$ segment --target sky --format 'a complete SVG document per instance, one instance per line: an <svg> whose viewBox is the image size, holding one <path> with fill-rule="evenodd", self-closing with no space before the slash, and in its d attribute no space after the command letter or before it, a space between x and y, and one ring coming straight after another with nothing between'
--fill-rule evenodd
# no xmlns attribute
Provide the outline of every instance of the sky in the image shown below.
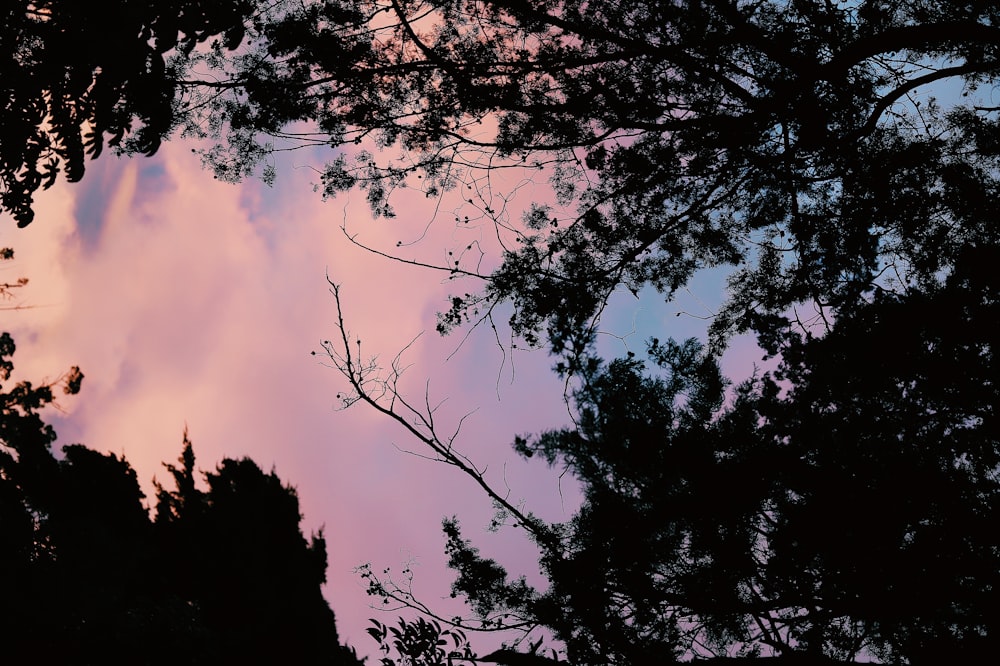
<svg viewBox="0 0 1000 666"><path fill-rule="evenodd" d="M215 181L184 142L173 142L153 157L91 161L80 184L61 183L38 196L35 222L20 231L9 217L0 218L0 246L13 246L16 260L3 265L4 275L30 278L18 301L27 308L0 312L17 345L15 379L52 380L75 364L86 374L80 395L60 398L59 409L46 415L59 434L58 446L77 442L126 457L151 498L153 478L169 479L161 463L176 461L186 427L201 470L212 470L223 458L248 456L298 490L305 534L324 529L330 559L325 594L337 616L341 639L365 656L377 646L364 632L369 617L394 621L374 610L354 567L370 561L375 569L413 567L417 594L447 615L457 610L448 593L452 577L445 567L440 519L457 514L468 537L486 554L538 581L532 548L513 531L487 532L493 510L487 498L457 471L406 452L417 446L400 427L361 404L342 411L336 397L346 383L322 356L322 340L333 339L337 314L326 277L341 285L345 320L352 336L362 340L362 355L388 363L405 346L403 392L418 403L427 395L445 435L466 415L458 444L511 499L550 521L569 519L577 497L572 484L539 461L523 462L509 448L514 436L565 425L570 420L550 358L542 351L500 349L488 327L443 338L434 331L435 318L456 286L437 273L380 258L347 241L344 227L362 243L419 259L446 262L447 250L489 240L490 227L455 228L453 215L412 193L402 193L395 220L371 220L363 194L355 193L324 202L313 190L321 157L308 153L282 155L273 188L255 180L236 185ZM649 335L697 336L723 293L720 275L705 276L674 304L664 305L650 293L616 299L603 319L602 350L611 355L640 349ZM736 341L723 363L730 376L746 377L760 361L760 351L746 341Z"/></svg>

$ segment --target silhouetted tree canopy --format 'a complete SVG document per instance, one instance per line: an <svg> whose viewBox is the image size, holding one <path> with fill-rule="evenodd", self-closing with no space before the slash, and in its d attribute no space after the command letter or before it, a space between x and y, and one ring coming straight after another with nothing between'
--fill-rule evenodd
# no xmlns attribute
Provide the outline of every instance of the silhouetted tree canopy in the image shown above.
<svg viewBox="0 0 1000 666"><path fill-rule="evenodd" d="M255 5L252 0L113 0L97 6L68 0L9 0L0 11L0 127L0 210L11 213L20 227L32 222L34 192L52 186L61 170L70 183L83 177L85 157L98 158L106 144L119 152L153 154L176 123L177 72L164 58L169 53L186 54L211 37L219 37L228 48L235 48L243 38L243 23Z"/></svg>
<svg viewBox="0 0 1000 666"><path fill-rule="evenodd" d="M61 384L68 393L79 389L81 375L76 368L54 384L37 387L25 381L0 394L0 561L6 581L0 607L0 649L11 662L42 661L55 664L358 664L353 652L340 645L333 615L319 588L325 580L326 544L322 534L305 540L298 525L301 519L296 493L273 473L265 474L249 459L223 461L215 471L205 474L206 491L196 487L192 444L185 438L180 467L168 466L177 489L158 488L155 521L150 518L134 471L122 457L97 452L78 444L63 447L61 458L52 453L55 433L38 412L54 400L53 389ZM9 379L14 345L9 335L0 336L1 378Z"/></svg>
<svg viewBox="0 0 1000 666"><path fill-rule="evenodd" d="M922 290L882 291L842 312L827 330L788 330L778 342L782 353L777 369L730 388L712 354L700 343L650 340L647 363L634 356L586 363L573 396L574 426L515 439L514 448L526 458L538 457L581 482L585 501L570 521L548 524L494 490L491 497L509 524L526 532L537 544L544 585L535 588L486 555L464 536L455 517L444 522L448 563L457 573L452 592L468 601L475 616L451 620L469 630L532 632L542 627L565 646L568 663L580 665L666 663L696 659L735 663L841 664L870 660L897 664L986 663L1000 651L1000 625L995 618L1000 580L1000 435L997 419L1000 333L999 249L967 246L957 251L953 270ZM434 611L408 589L368 568L362 572L372 594L423 612ZM410 430L439 457L484 483L483 473L449 450L431 429ZM365 374L344 351L331 354L363 400ZM367 389L396 396L393 383L368 380Z"/></svg>
<svg viewBox="0 0 1000 666"><path fill-rule="evenodd" d="M801 335L788 342L778 371L738 385L727 401L719 368L698 342L650 342L650 369L632 356L593 368L575 395L577 426L516 440L515 449L573 474L583 485L585 502L570 522L549 525L527 515L528 530L538 543L547 589L533 589L463 538L455 518L444 522L450 564L458 573L453 590L465 598L486 627L546 627L565 643L571 664L642 664L699 658L779 655L797 664L822 664L874 658L894 664L986 663L1000 651L1000 628L995 610L1000 600L1000 430L997 423L1000 301L995 269L1000 252L962 251L954 274L934 289L905 296L889 293L843 317L822 337Z"/></svg>
<svg viewBox="0 0 1000 666"><path fill-rule="evenodd" d="M919 289L952 269L959 247L991 244L991 203L996 197L998 107L985 99L1000 70L998 4L920 0L843 3L700 0L639 2L388 0L240 2L127 3L98 13L69 2L27 3L6 10L8 111L4 111L4 206L28 222L30 194L49 175L49 154L75 179L82 175L83 145L96 152L105 140L130 152L151 152L173 129L219 142L203 154L220 178L237 179L259 170L272 179L271 152L316 145L335 149L320 179L324 195L361 187L376 214L392 215L391 194L405 185L435 197L453 189L473 221L497 224L505 247L484 274L464 257L439 268L483 282L455 295L439 324L443 331L509 302L515 333L570 358L563 371L575 372L593 340L595 321L614 289L653 287L669 297L702 268L731 266L730 298L713 323L713 347L739 331L755 330L770 351L795 305L817 307L829 318L879 289ZM490 172L505 169L551 179L554 198L511 210L490 188ZM106 39L105 11L119 15L115 39ZM931 85L948 92L946 104L933 101Z"/></svg>

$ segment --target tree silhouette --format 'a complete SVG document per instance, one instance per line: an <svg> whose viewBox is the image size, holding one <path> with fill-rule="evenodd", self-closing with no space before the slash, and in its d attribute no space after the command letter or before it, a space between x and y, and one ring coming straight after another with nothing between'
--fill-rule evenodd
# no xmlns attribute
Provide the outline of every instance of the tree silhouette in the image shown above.
<svg viewBox="0 0 1000 666"><path fill-rule="evenodd" d="M772 654L797 663L843 663L867 657L894 663L981 663L997 652L1000 629L993 620L998 572L996 383L995 342L984 346L982 328L997 316L996 288L965 291L974 276L962 275L934 294L874 304L839 322L825 338L799 340L776 376L764 376L740 386L726 407L719 371L696 342L653 344L649 355L660 371L651 373L636 359L619 359L597 369L575 396L578 426L516 440L521 455L542 457L580 480L586 497L578 513L566 524L541 525L529 513L512 517L515 525L532 522L547 587L536 590L478 551L461 533L455 518L445 522L449 563L458 573L452 591L468 600L477 618L460 620L465 627L546 627L565 645L569 664L628 664L725 657L747 659ZM377 591L413 608L419 606L387 581L377 581Z"/></svg>
<svg viewBox="0 0 1000 666"><path fill-rule="evenodd" d="M994 412L1000 398L996 381L998 334L991 322L1000 314L997 282L991 267L999 257L995 249L966 248L959 256L954 273L939 286L904 297L887 294L840 321L825 338L795 340L785 351L781 377L793 384L790 396L767 411L772 430L791 448L786 485L795 498L785 509L775 553L780 567L812 572L800 586L827 600L828 613L857 617L870 626L873 634L914 663L985 659L996 650L1000 630L987 609L994 604L998 571L997 488L1000 450Z"/></svg>
<svg viewBox="0 0 1000 666"><path fill-rule="evenodd" d="M187 78L178 85L187 133L219 140L203 154L219 178L234 180L267 166L271 152L306 146L336 147L318 185L326 195L361 187L376 214L391 216L393 192L414 187L434 199L453 189L457 224L494 224L502 246L484 272L460 255L438 268L450 276L482 281L454 295L440 320L441 331L489 316L501 302L514 306L509 321L517 335L567 357L563 370L576 373L593 341L597 319L614 290L652 287L669 298L703 268L730 266L730 298L713 322L713 345L720 348L733 332L755 331L768 349L805 304L829 319L878 289L920 289L951 268L962 245L992 243L991 206L997 191L997 109L982 97L999 72L997 9L991 2L959 7L943 1L845 3L694 0L672 3L454 2L395 1L275 3L248 22L246 48L228 57L221 46L185 60ZM551 180L550 198L511 204L489 178L497 170ZM939 105L926 91L947 82L965 95Z"/></svg>
<svg viewBox="0 0 1000 666"><path fill-rule="evenodd" d="M221 38L227 48L234 48L241 42L243 21L254 7L250 0L203 2L196 0L139 1L117 0L102 4L99 11L69 0L24 0L5 3L0 13L4 28L0 44L0 72L4 93L0 114L4 141L0 142L0 210L11 213L20 227L29 224L34 216L32 204L35 191L52 186L61 170L70 183L83 177L85 157L98 158L106 144L118 152L152 155L176 124L175 103L177 74L164 56L171 52L183 55L212 37Z"/></svg>
<svg viewBox="0 0 1000 666"><path fill-rule="evenodd" d="M194 458L190 442L185 440L180 469L169 466L178 490L159 489L156 523L180 576L176 583L182 597L196 603L202 622L214 632L218 651L233 663L273 663L285 661L318 661L322 663L352 663L339 645L333 614L321 594L320 585L325 582L326 542L320 533L307 542L297 526L301 517L294 489L283 485L275 474L265 474L249 459L222 461L216 472L206 474L208 491L195 489L193 474Z"/></svg>
<svg viewBox="0 0 1000 666"><path fill-rule="evenodd" d="M11 101L5 113L4 204L22 224L30 220L30 196L63 163L71 180L81 176L85 147L97 153L105 137L126 152L150 152L172 131L219 141L202 154L220 179L236 180L260 169L272 179L272 152L316 145L336 148L318 183L326 195L361 187L376 214L392 215L392 193L405 185L435 198L450 190L477 222L495 224L503 246L485 274L460 258L438 268L455 277L477 278L482 284L455 295L440 321L441 330L491 315L501 302L514 305L510 322L517 335L567 357L564 372L577 372L593 340L597 319L614 289L653 287L669 298L704 267L731 267L730 298L713 323L713 346L721 346L732 332L754 330L770 350L797 306L817 307L827 319L880 288L917 289L951 268L962 244L990 244L990 203L997 195L997 108L982 97L998 76L997 9L991 2L959 6L945 1L836 3L707 1L617 3L400 0L124 4L128 40L104 40L104 19L67 1L9 7L5 47ZM499 169L550 177L553 198L511 209L491 195L490 173ZM967 95L939 105L925 91L946 82Z"/></svg>
<svg viewBox="0 0 1000 666"><path fill-rule="evenodd" d="M996 424L999 293L994 268L1000 256L995 249L968 247L958 253L954 271L937 285L903 294L884 292L842 314L825 334L789 331L777 371L750 379L729 393L714 359L699 342L650 341L648 364L631 357L589 365L574 395L575 426L515 440L520 455L540 458L581 481L585 502L568 523L548 524L497 494L510 522L535 540L546 587L537 590L485 555L463 536L456 519L445 520L446 552L457 575L452 591L469 602L475 616L455 620L461 628L528 632L542 626L564 645L569 664L634 664L697 658L744 664L774 654L780 663L833 664L874 658L884 663L983 663L1000 648L1000 628L992 619L997 601L1000 444ZM331 353L361 400L420 425L390 378L380 380L372 367L358 364L346 340ZM368 570L364 572L372 593L427 614L435 612L405 588ZM452 440L440 441L433 426L414 434L440 457L485 484L485 473L459 457Z"/></svg>
<svg viewBox="0 0 1000 666"><path fill-rule="evenodd" d="M76 368L54 384L36 387L24 381L0 395L0 560L8 577L0 610L4 654L18 661L43 655L48 663L194 664L359 663L353 652L339 644L333 613L321 595L320 585L325 581L326 543L321 534L307 541L298 527L301 519L296 493L273 474L264 474L250 459L222 461L216 472L206 474L207 490L196 488L193 449L185 434L180 468L168 466L177 487L172 492L159 485L155 521L151 521L134 471L124 459L76 445L63 446L61 458L51 453L55 432L42 421L39 411L54 401L52 389L60 383L68 393L78 391L82 376ZM6 333L0 339L3 378L9 378L14 344Z"/></svg>

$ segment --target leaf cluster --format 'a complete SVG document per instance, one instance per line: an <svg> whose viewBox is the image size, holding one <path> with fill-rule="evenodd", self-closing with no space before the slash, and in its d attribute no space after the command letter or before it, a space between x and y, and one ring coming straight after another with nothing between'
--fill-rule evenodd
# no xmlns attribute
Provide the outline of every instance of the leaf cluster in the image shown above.
<svg viewBox="0 0 1000 666"><path fill-rule="evenodd" d="M0 38L0 76L3 92L0 109L3 139L0 143L0 210L10 213L22 228L34 219L32 204L35 191L52 187L61 171L70 183L82 179L86 157L98 158L106 145L120 153L152 155L176 124L177 72L164 60L167 53L190 54L197 45L217 35L231 49L242 41L243 21L256 5L250 0L204 2L196 0L138 1L119 0L103 4L97 12L94 7L69 0L15 1L5 3L0 12L3 28Z"/></svg>
<svg viewBox="0 0 1000 666"><path fill-rule="evenodd" d="M458 628L443 628L437 621L418 618L413 621L407 621L400 617L396 626L384 624L374 619L370 620L371 626L366 631L379 645L379 649L384 654L379 663L383 666L436 666L446 662L450 664L452 659L471 660L476 659L464 632Z"/></svg>

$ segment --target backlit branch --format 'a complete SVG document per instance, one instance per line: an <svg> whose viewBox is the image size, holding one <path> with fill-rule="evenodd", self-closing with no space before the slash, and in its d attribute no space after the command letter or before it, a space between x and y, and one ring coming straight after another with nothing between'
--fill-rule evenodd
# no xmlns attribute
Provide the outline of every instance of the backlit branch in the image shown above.
<svg viewBox="0 0 1000 666"><path fill-rule="evenodd" d="M350 393L337 394L345 407L362 402L402 426L424 449L432 459L457 468L483 490L492 501L511 516L515 525L522 528L542 547L554 546L555 537L541 521L512 504L506 496L493 488L485 479L485 472L454 446L461 429L461 419L451 436L442 436L434 419L438 407L430 402L429 391L425 391L424 405L419 408L400 393L399 382L404 369L398 354L388 369L381 368L375 358L365 360L362 356L360 339L350 334L345 324L339 286L327 277L337 310L337 341L323 341L322 346L325 354L351 387Z"/></svg>

